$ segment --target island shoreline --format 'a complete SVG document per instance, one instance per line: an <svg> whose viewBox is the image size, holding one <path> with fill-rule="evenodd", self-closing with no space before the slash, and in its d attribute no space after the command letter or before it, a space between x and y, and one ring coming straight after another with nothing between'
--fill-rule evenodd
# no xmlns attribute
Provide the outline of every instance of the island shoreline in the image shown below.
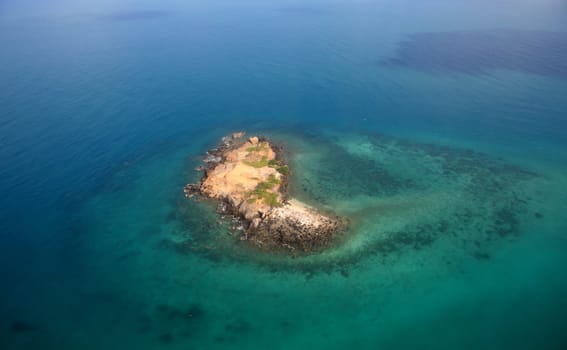
<svg viewBox="0 0 567 350"><path fill-rule="evenodd" d="M288 192L292 172L285 160L285 149L283 144L272 142L268 138L253 136L246 139L243 132L236 132L229 136L223 137L219 146L208 151L203 158L204 166L198 166L195 170L205 172L199 183L187 184L184 188L185 196L189 198L197 196L214 200L217 205L216 211L222 218L231 217L233 223L230 230L238 232L240 240L249 242L262 250L310 253L324 249L345 232L349 223L348 219L315 208L291 197Z"/></svg>

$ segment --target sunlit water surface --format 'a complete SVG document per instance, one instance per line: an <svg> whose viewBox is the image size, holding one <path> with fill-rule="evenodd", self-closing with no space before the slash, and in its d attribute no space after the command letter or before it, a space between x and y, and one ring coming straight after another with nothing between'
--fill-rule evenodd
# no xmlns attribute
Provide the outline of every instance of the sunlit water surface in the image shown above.
<svg viewBox="0 0 567 350"><path fill-rule="evenodd" d="M13 1L0 2L0 258L0 349L117 349L313 348L562 349L567 347L564 326L567 322L567 133L567 6L561 1L438 1L303 2L273 1L233 3L182 4L175 2L78 3L52 0L40 5ZM215 146L222 136L238 129L261 134L286 145L286 156L292 170L291 195L321 208L350 218L350 230L332 246L318 254L275 255L253 249L230 230L231 220L219 218L211 202L185 199L182 185L200 179L195 169L204 151Z"/></svg>

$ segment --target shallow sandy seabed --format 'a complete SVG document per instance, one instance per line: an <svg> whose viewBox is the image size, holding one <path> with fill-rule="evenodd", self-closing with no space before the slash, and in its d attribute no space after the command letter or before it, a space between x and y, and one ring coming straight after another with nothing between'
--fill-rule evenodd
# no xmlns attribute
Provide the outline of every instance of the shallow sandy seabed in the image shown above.
<svg viewBox="0 0 567 350"><path fill-rule="evenodd" d="M204 203L179 202L174 215L183 234L170 238L169 242L178 252L195 253L214 259L231 259L243 262L254 262L272 268L292 268L311 272L321 270L343 270L368 258L378 259L383 263L391 263L404 254L432 250L438 251L434 260L454 255L466 254L480 260L490 258L491 247L501 241L512 240L520 233L523 219L540 215L531 205L541 177L533 171L469 150L414 142L377 135L341 134L328 132L322 136L276 133L268 136L289 146L289 158L293 173L290 194L320 209L334 211L351 219L353 228L333 247L317 254L299 255L292 259L280 256L270 256L244 247L226 230L224 234L210 235L211 226L218 231L225 231L230 222L219 223L209 213L212 209Z"/></svg>
<svg viewBox="0 0 567 350"><path fill-rule="evenodd" d="M302 201L349 216L354 226L345 239L322 253L296 256L266 254L238 240L228 220L220 220L211 201L188 201L181 190L188 180L199 180L195 169L204 150L214 146L220 135L208 135L193 139L191 148L159 154L134 166L125 166L85 205L76 240L69 248L81 257L80 275L89 276L79 284L63 285L52 293L63 293L71 288L78 297L50 303L46 315L59 313L59 319L43 319L37 315L20 313L10 319L41 326L27 347L112 348L119 342L145 349L163 345L173 348L267 348L303 347L313 340L313 327L326 336L315 340L329 348L376 346L415 348L417 344L437 345L441 337L447 349L462 345L462 339L445 338L465 323L476 344L481 344L487 327L510 333L506 339L508 344L521 344L514 335L519 330L528 335L533 328L522 323L522 317L509 317L503 326L499 314L526 315L530 320L549 321L565 288L562 277L548 274L564 261L563 223L552 218L559 217L565 176L547 171L542 175L525 163L521 166L458 147L446 147L375 135L324 133L258 132L286 144L294 181L290 186L291 194ZM71 319L79 331L61 338ZM43 324L56 331L47 333ZM538 285L552 286L542 290Z"/></svg>

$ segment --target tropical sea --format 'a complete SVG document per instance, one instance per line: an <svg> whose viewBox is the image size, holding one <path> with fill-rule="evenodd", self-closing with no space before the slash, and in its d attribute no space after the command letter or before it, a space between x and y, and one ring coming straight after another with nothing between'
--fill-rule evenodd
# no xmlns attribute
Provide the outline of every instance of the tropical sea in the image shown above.
<svg viewBox="0 0 567 350"><path fill-rule="evenodd" d="M347 348L398 349L567 349L567 104L567 5L563 0L283 1L140 1L0 0L0 349L343 349ZM258 251L240 240L210 202L185 199L182 186L200 179L195 170L207 150L216 146L222 136L240 130L266 136L284 145L292 173L290 194L308 203L350 218L349 231L327 250L310 254L286 255Z"/></svg>

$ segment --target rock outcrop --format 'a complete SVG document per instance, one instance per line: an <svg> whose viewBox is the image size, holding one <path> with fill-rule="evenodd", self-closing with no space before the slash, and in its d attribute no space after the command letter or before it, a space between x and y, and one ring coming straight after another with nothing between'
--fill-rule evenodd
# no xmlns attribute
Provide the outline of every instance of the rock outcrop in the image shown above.
<svg viewBox="0 0 567 350"><path fill-rule="evenodd" d="M207 152L204 161L206 165L204 176L199 184L190 184L185 187L186 196L191 197L198 193L203 196L218 200L218 213L225 215L232 215L242 222L243 234L241 238L250 241L263 248L276 250L282 248L292 251L298 250L306 252L316 250L330 243L333 237L340 233L346 226L346 220L333 215L326 214L296 200L288 198L286 191L290 173L289 168L284 162L281 149L271 144L269 140L255 136L245 139L243 131L223 138L220 146Z"/></svg>

